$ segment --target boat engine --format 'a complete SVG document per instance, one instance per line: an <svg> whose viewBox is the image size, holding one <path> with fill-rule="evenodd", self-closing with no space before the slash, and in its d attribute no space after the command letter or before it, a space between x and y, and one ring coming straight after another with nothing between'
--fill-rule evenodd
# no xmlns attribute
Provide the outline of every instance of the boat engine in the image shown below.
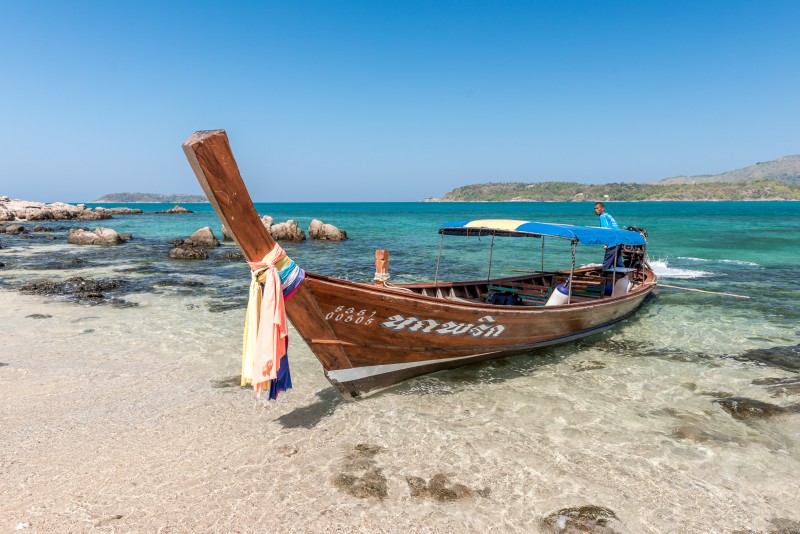
<svg viewBox="0 0 800 534"><path fill-rule="evenodd" d="M642 267L645 260L645 251L646 245L622 245L621 253L622 255L624 265L629 268L638 268ZM645 239L648 235L645 229L632 226L626 226L624 230L639 232Z"/></svg>

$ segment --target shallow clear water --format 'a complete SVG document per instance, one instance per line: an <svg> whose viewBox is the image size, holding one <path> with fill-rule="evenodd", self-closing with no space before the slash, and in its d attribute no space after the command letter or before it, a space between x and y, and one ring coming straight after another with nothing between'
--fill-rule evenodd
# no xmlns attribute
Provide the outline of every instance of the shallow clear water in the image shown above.
<svg viewBox="0 0 800 534"><path fill-rule="evenodd" d="M299 454L282 466L283 492L303 503L302 524L309 529L337 524L368 531L370 525L394 524L402 531L425 525L433 532L456 529L531 532L542 526L536 521L559 509L590 504L610 508L618 515L621 532L766 532L781 520L800 521L796 508L800 466L800 389L784 381L799 380L800 360L765 360L750 350L777 351L800 344L800 203L608 203L607 208L621 225L634 225L649 230L648 253L662 283L751 296L748 300L663 288L634 317L611 330L578 342L496 362L421 377L355 402L341 402L325 380L316 358L295 335L289 349L294 388L275 403L254 402L249 390L212 390L208 409L215 413L221 395L259 421L272 444L302 443ZM121 364L174 376L184 372L200 387L238 375L240 331L249 274L242 262L219 259L184 263L167 259L168 241L209 225L219 237L219 223L208 205L187 205L195 214L118 216L108 221L48 224L57 229L54 241L0 235L0 291L14 292L28 281L74 277L122 280L117 306L73 303L62 297L36 297L55 317L33 323L21 313L4 317L7 335L38 330L48 337L60 336L71 352L86 353L111 344ZM306 270L361 281L372 279L375 248L391 249L390 272L394 282L433 279L439 242L438 225L450 221L497 217L595 225L590 203L354 203L350 204L258 204L258 211L279 221L295 218L303 229L316 217L345 229L351 239L342 243L309 242L281 245ZM388 496L381 500L354 496L332 483L340 473L364 474L347 466L358 443L380 447L370 460L388 483ZM485 278L489 241L447 238L443 248L442 278ZM473 490L488 489L488 494L445 504L413 497L407 477L428 479L441 473ZM492 275L539 267L541 242L532 238L495 243ZM64 239L68 227L101 225L134 234L134 240L114 248L68 246ZM780 406L786 411L768 418L734 419L715 399L739 396ZM547 268L563 267L568 250L563 244L546 242ZM599 263L603 249L580 250L578 264ZM0 375L19 363L6 353ZM142 208L153 212L170 206L149 204Z"/></svg>

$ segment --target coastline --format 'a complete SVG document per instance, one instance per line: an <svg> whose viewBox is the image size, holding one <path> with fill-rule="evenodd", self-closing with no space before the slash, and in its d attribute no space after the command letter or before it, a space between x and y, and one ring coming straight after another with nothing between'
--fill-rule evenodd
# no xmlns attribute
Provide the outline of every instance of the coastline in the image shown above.
<svg viewBox="0 0 800 534"><path fill-rule="evenodd" d="M790 475L795 460L771 453L772 446L753 448L744 437L733 437L714 460L715 440L732 430L691 430L693 408L686 406L686 435L700 441L692 447L637 438L640 424L633 415L645 406L653 415L668 409L656 395L663 385L650 383L643 397L625 391L625 383L650 364L645 360L629 360L626 381L598 382L582 372L581 401L568 392L576 371L563 376L550 364L536 364L539 403L533 406L522 389L501 403L493 398L520 380L458 386L456 405L442 404L443 397L424 384L441 384L435 377L406 387L355 402L343 402L322 377L314 357L292 331L289 350L296 387L272 402L255 399L251 389L238 387L236 357L242 317L238 310L213 316L214 328L186 328L212 320L177 305L167 311L181 319L166 325L158 308L170 304L170 296L140 296L140 307L119 309L80 306L0 290L0 320L14 328L5 338L0 377L4 438L0 443L0 457L4 458L0 503L0 527L34 532L115 531L264 531L429 532L492 530L502 523L509 532L543 532L541 520L559 509L584 505L606 507L617 515L616 532L767 530L795 502L797 486L755 476L768 466ZM465 497L430 498L413 492L412 481L438 478L463 489ZM631 414L619 422L613 413L622 398ZM725 472L744 468L756 471L729 481ZM681 461L663 463L664 448ZM520 358L501 366L530 365Z"/></svg>
<svg viewBox="0 0 800 534"><path fill-rule="evenodd" d="M796 345L797 298L784 281L796 279L796 240L764 256L758 240L791 233L798 215L794 204L776 215L771 206L708 205L706 214L690 203L665 214L638 204L615 212L652 230L655 254L668 254L670 269L692 277L703 287L752 294L753 300L736 302L665 291L631 320L591 339L493 363L425 376L355 402L343 402L323 376L318 361L291 328L289 354L294 388L270 403L237 384L248 273L242 262L212 259L191 264L167 258L168 240L215 221L211 211L172 217L143 214L120 216L114 224L136 237L119 247L81 247L63 242L69 228L86 222L53 223L55 241L40 235L1 235L0 321L4 334L0 356L0 459L0 530L33 532L118 531L228 531L453 532L489 530L542 533L541 521L560 510L584 506L606 507L620 519L616 532L773 532L778 524L800 525L796 510L799 418L795 413L747 421L735 420L714 401L714 395L742 396L786 408L799 402L790 382L798 373L740 358L746 350ZM428 251L437 247L436 223L462 213L488 215L499 206L396 206L390 218L386 205L327 206L325 213L357 230L349 242L287 245L298 264L363 281L372 276L379 237L392 229L393 280L423 274ZM88 305L59 294L46 297L19 293L26 282L77 277L124 282L103 304ZM586 216L583 206L548 204L539 207L566 220ZM320 205L292 206L281 216L320 214ZM441 494L420 491L420 483L447 480ZM507 215L525 216L529 206L501 206ZM462 246L458 253L461 275L468 255ZM113 297L132 305L114 306ZM716 255L710 245L725 245Z"/></svg>

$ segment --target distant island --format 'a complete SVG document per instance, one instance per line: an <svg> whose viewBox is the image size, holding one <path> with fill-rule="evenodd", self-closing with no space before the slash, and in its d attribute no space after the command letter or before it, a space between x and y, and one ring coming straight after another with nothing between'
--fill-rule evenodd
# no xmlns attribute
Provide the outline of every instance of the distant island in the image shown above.
<svg viewBox="0 0 800 534"><path fill-rule="evenodd" d="M206 196L197 195L177 194L167 195L148 193L133 193L126 192L122 193L115 193L107 194L91 202L96 203L188 203L207 202Z"/></svg>
<svg viewBox="0 0 800 534"><path fill-rule="evenodd" d="M457 188L439 198L427 198L422 201L590 201L598 200L611 201L689 201L712 200L800 200L800 155L793 155L716 175L671 177L657 182L632 183L583 184L572 182L493 182L469 185Z"/></svg>

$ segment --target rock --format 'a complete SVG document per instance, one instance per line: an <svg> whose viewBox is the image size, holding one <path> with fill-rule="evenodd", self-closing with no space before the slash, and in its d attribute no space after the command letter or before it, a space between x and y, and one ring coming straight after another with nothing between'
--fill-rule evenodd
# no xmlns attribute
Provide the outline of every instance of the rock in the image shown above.
<svg viewBox="0 0 800 534"><path fill-rule="evenodd" d="M15 235L22 234L27 232L27 230L24 226L20 225L16 224L18 225L10 225L5 227L6 234L7 233L11 235Z"/></svg>
<svg viewBox="0 0 800 534"><path fill-rule="evenodd" d="M729 398L716 399L712 402L719 403L721 407L734 418L738 420L744 420L756 418L764 419L789 412L794 411L794 407L786 408L776 405L752 399L741 397L727 397Z"/></svg>
<svg viewBox="0 0 800 534"><path fill-rule="evenodd" d="M51 228L45 226L37 225L32 228L32 232L52 232L55 231Z"/></svg>
<svg viewBox="0 0 800 534"><path fill-rule="evenodd" d="M117 215L115 214L140 214L144 212L140 209L136 208L121 207L109 208L103 208L99 207L95 209L96 211L101 210L105 213Z"/></svg>
<svg viewBox="0 0 800 534"><path fill-rule="evenodd" d="M768 348L748 350L736 356L736 359L741 360L752 361L772 366L791 371L800 371L800 344L792 346L776 346Z"/></svg>
<svg viewBox="0 0 800 534"><path fill-rule="evenodd" d="M119 234L121 239L124 241L128 241L132 239L133 237L131 233L122 233L124 234Z"/></svg>
<svg viewBox="0 0 800 534"><path fill-rule="evenodd" d="M85 229L79 228L70 229L67 240L68 244L87 245L116 245L124 242L119 234L114 229L99 227L93 231L89 231Z"/></svg>
<svg viewBox="0 0 800 534"><path fill-rule="evenodd" d="M226 241L234 241L233 235L227 227L223 224L221 228L221 231L223 236L223 240Z"/></svg>
<svg viewBox="0 0 800 534"><path fill-rule="evenodd" d="M340 229L333 225L324 223L321 220L315 219L310 224L308 229L309 237L313 239L331 240L338 241L347 239L347 235L345 231Z"/></svg>
<svg viewBox="0 0 800 534"><path fill-rule="evenodd" d="M562 509L544 518L541 523L542 531L548 533L576 533L611 534L623 531L618 518L612 510L599 506L588 505L584 506Z"/></svg>
<svg viewBox="0 0 800 534"><path fill-rule="evenodd" d="M193 212L189 210L178 205L175 205L175 206L167 210L154 212L156 213L163 214L180 214L193 213Z"/></svg>
<svg viewBox="0 0 800 534"><path fill-rule="evenodd" d="M269 229L270 234L274 240L279 241L283 240L288 241L301 241L306 239L305 232L299 228L297 221L291 219L284 222L272 225Z"/></svg>
<svg viewBox="0 0 800 534"><path fill-rule="evenodd" d="M78 298L91 299L101 299L105 297L101 292L120 288L121 283L115 280L105 281L92 280L79 277L74 277L61 282L47 280L26 284L19 289L24 292L52 295L71 295Z"/></svg>
<svg viewBox="0 0 800 534"><path fill-rule="evenodd" d="M82 205L77 206L59 202L48 204L19 200L6 200L0 207L0 220L27 220L31 221L38 220L73 220L77 219L90 220L111 218L111 214L93 210Z"/></svg>
<svg viewBox="0 0 800 534"><path fill-rule="evenodd" d="M192 234L187 240L195 247L204 247L208 248L221 246L219 241L218 241L209 227L203 227Z"/></svg>
<svg viewBox="0 0 800 534"><path fill-rule="evenodd" d="M263 225L269 230L272 225L274 224L274 218L268 215L264 215L261 219Z"/></svg>
<svg viewBox="0 0 800 534"><path fill-rule="evenodd" d="M228 252L221 254L219 257L222 259L233 260L240 261L244 259L243 254L239 252Z"/></svg>
<svg viewBox="0 0 800 534"><path fill-rule="evenodd" d="M175 259L208 259L208 253L202 248L196 248L186 245L181 245L170 250L169 257Z"/></svg>

